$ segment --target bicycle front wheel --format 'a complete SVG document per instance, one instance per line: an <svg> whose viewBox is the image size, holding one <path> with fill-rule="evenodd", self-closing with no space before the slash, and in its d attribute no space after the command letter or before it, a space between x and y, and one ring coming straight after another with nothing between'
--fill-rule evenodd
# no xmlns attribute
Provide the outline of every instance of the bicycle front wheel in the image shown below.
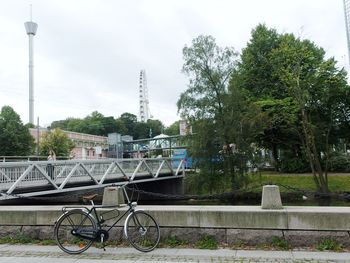
<svg viewBox="0 0 350 263"><path fill-rule="evenodd" d="M78 254L83 252L90 247L97 232L97 226L95 221L93 217L87 213L79 209L75 209L65 213L64 215L60 217L55 226L54 234L58 245L64 252L71 254ZM76 234L79 233L79 235Z"/></svg>
<svg viewBox="0 0 350 263"><path fill-rule="evenodd" d="M153 217L145 212L141 211L135 211L128 217L125 223L125 231L126 237L133 247L140 251L144 252L148 252L153 250L158 244L160 239L160 232L159 227L157 223Z"/></svg>

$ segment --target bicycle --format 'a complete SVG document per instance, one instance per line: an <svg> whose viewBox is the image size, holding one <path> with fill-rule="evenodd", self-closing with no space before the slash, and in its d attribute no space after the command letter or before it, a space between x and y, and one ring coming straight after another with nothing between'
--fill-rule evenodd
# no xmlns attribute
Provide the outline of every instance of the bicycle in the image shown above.
<svg viewBox="0 0 350 263"><path fill-rule="evenodd" d="M81 206L77 207L62 207L63 214L59 217L55 223L54 233L58 246L65 252L71 254L79 254L85 251L95 242L100 241L105 251L105 243L109 237L109 231L127 214L124 224L124 234L126 238L133 247L142 252L149 252L155 249L159 242L160 238L160 232L158 224L152 216L141 210L136 210L137 202L133 202L125 189L128 183L120 187L123 191L125 198L126 196L127 204L123 206L128 208L122 215L119 209L120 205L107 206L99 205L95 205L93 201L97 194L83 197L84 200L91 202L91 208ZM115 222L110 226L104 225L105 221L113 219L115 217ZM118 214L106 219L103 216L114 211ZM109 208L114 210L98 213L98 209L104 208Z"/></svg>

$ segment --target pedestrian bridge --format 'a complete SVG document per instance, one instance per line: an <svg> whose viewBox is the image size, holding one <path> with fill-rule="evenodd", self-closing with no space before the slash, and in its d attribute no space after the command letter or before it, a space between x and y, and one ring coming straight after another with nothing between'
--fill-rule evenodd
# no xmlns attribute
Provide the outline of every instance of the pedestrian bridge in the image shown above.
<svg viewBox="0 0 350 263"><path fill-rule="evenodd" d="M135 183L141 183L178 178L184 176L184 159L160 158L151 158L149 159L114 159L92 160L76 160L54 161L55 162L45 161L9 162L0 163L0 200L10 199L24 197L30 197L55 194L100 188L110 185L121 185L128 181Z"/></svg>

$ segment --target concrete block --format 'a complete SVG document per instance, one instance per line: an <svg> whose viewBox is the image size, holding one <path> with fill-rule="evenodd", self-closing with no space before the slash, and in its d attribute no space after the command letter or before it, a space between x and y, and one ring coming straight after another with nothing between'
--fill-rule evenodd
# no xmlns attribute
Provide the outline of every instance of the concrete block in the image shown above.
<svg viewBox="0 0 350 263"><path fill-rule="evenodd" d="M345 231L350 230L350 207L287 207L288 221L288 225L290 230L343 230Z"/></svg>
<svg viewBox="0 0 350 263"><path fill-rule="evenodd" d="M275 185L264 185L263 188L262 196L261 207L263 209L283 209L283 208L280 195L279 187Z"/></svg>
<svg viewBox="0 0 350 263"><path fill-rule="evenodd" d="M173 209L165 211L161 209L157 210L149 211L146 210L146 212L149 212L156 220L159 225L159 226L186 227L199 227L200 225L200 212L197 210L192 210L185 207L183 209L181 208L176 208L174 207Z"/></svg>
<svg viewBox="0 0 350 263"><path fill-rule="evenodd" d="M287 216L285 210L263 210L259 207L218 207L215 209L202 209L200 213L200 227L204 227L237 228L252 228L257 229L261 228L276 229L284 229L288 228L287 220Z"/></svg>
<svg viewBox="0 0 350 263"><path fill-rule="evenodd" d="M117 187L105 187L104 190L103 196L102 205L107 205L105 206L112 205L118 205L125 204L124 196L123 191L121 188Z"/></svg>
<svg viewBox="0 0 350 263"><path fill-rule="evenodd" d="M0 219L0 224L3 225L35 225L36 223L36 211L17 210L19 211L9 211L1 214Z"/></svg>

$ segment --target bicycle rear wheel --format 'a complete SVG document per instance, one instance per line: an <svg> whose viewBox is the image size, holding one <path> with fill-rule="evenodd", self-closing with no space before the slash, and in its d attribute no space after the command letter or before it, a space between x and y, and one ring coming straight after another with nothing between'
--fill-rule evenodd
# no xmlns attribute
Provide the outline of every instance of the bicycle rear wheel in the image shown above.
<svg viewBox="0 0 350 263"><path fill-rule="evenodd" d="M157 223L153 217L145 212L141 211L135 211L128 217L125 223L125 231L126 237L133 247L140 251L144 252L148 252L153 250L158 244L160 239L160 232L159 227Z"/></svg>
<svg viewBox="0 0 350 263"><path fill-rule="evenodd" d="M97 232L97 226L95 221L93 217L87 213L79 209L75 209L67 212L62 216L60 217L55 226L54 234L58 245L64 252L71 254L78 254L83 252L90 247ZM88 238L84 238L72 233L80 233Z"/></svg>

